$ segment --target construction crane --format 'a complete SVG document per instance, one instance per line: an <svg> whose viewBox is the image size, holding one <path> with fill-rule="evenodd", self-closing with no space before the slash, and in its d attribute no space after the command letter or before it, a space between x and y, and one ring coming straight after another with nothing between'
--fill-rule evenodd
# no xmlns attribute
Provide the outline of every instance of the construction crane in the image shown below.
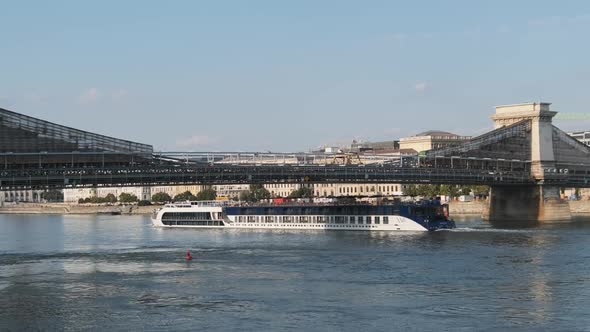
<svg viewBox="0 0 590 332"><path fill-rule="evenodd" d="M345 153L339 153L334 155L332 162L332 164L350 165L353 164L363 164L363 163L359 155L359 153L352 152L349 152Z"/></svg>

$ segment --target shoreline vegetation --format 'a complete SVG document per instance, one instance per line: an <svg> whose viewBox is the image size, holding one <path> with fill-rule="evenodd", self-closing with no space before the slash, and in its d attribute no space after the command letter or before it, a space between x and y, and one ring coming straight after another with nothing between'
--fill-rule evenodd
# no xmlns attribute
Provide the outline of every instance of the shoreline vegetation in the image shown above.
<svg viewBox="0 0 590 332"><path fill-rule="evenodd" d="M139 206L135 204L121 205L95 204L50 203L19 203L17 204L6 204L0 208L0 214L39 214L88 215L100 215L107 214L116 215L120 214L125 215L151 215L154 210L160 208L162 205L157 205ZM463 202L453 201L449 203L450 216L475 215L481 215L486 202L482 201ZM583 200L579 201L569 201L571 213L575 216L590 216L590 200Z"/></svg>
<svg viewBox="0 0 590 332"><path fill-rule="evenodd" d="M99 215L106 214L115 215L119 214L130 215L150 215L156 209L160 207L160 205L152 205L146 206L130 205L84 204L56 203L19 203L17 204L6 204L2 207L0 207L0 214L40 214L87 215Z"/></svg>

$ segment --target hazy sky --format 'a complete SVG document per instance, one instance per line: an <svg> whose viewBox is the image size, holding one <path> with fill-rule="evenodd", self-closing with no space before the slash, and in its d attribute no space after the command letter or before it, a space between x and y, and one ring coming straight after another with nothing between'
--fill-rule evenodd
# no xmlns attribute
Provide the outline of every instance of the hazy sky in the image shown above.
<svg viewBox="0 0 590 332"><path fill-rule="evenodd" d="M82 129L152 144L158 149L191 151L242 150L298 151L355 139L388 140L430 129L440 129L467 135L480 134L493 126L490 119L495 105L535 101L553 102L553 109L570 114L570 120L555 121L565 130L590 129L590 1L472 1L342 1L278 1L0 1L0 107Z"/></svg>

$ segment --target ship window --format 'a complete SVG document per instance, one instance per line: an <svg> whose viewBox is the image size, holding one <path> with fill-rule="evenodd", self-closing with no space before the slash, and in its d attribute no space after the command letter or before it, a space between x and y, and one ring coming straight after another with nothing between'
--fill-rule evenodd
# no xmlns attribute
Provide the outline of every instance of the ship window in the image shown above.
<svg viewBox="0 0 590 332"><path fill-rule="evenodd" d="M371 224L371 218L372 217L368 216L366 218L366 224Z"/></svg>
<svg viewBox="0 0 590 332"><path fill-rule="evenodd" d="M380 224L380 217L376 216L375 218L374 216L374 223L376 224Z"/></svg>
<svg viewBox="0 0 590 332"><path fill-rule="evenodd" d="M388 224L389 223L388 216L384 216L383 219L383 224Z"/></svg>
<svg viewBox="0 0 590 332"><path fill-rule="evenodd" d="M211 213L207 212L167 212L162 215L162 220L211 220Z"/></svg>
<svg viewBox="0 0 590 332"><path fill-rule="evenodd" d="M363 216L359 216L358 219L358 224L363 224Z"/></svg>
<svg viewBox="0 0 590 332"><path fill-rule="evenodd" d="M355 221L356 217L355 216L351 216L349 221L351 225L352 224L355 224Z"/></svg>

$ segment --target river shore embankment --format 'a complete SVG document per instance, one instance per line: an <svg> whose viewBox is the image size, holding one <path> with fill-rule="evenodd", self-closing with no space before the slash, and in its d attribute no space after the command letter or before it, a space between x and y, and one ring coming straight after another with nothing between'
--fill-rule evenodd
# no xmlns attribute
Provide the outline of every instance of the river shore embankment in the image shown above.
<svg viewBox="0 0 590 332"><path fill-rule="evenodd" d="M159 205L142 206L132 205L108 205L53 203L20 203L16 204L6 204L2 207L0 207L0 213L9 214L70 214L74 215L78 214L89 215L110 214L114 215L118 214L137 215L149 215L156 209L160 207Z"/></svg>
<svg viewBox="0 0 590 332"><path fill-rule="evenodd" d="M0 213L9 214L73 214L71 215L81 214L85 215L102 214L149 215L161 205L140 206L134 205L115 205L81 204L57 203L19 203L17 204L7 203L0 208ZM487 202L483 201L462 202L454 201L449 203L449 209L451 216L472 215L481 215ZM569 201L570 209L573 216L590 216L590 200L581 200L579 201Z"/></svg>

